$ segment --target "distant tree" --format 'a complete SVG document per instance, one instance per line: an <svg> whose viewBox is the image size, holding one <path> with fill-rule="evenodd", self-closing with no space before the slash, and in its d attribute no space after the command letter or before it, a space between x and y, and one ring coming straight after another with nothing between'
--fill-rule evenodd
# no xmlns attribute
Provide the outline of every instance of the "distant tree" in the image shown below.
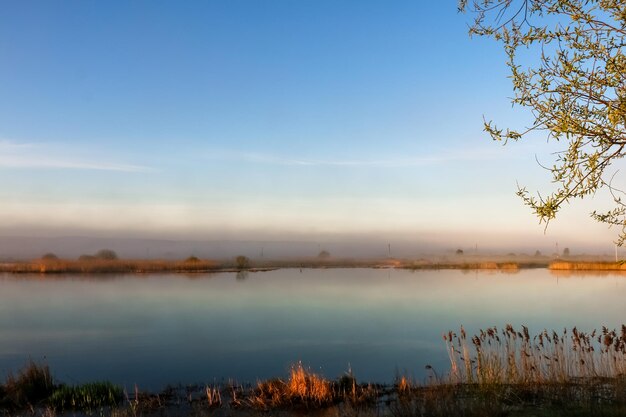
<svg viewBox="0 0 626 417"><path fill-rule="evenodd" d="M540 251L538 250L536 250L535 255L536 257L537 255L537 257L542 255Z"/></svg>
<svg viewBox="0 0 626 417"><path fill-rule="evenodd" d="M563 253L563 257L567 257L570 256L570 249L566 247L565 249L564 247Z"/></svg>
<svg viewBox="0 0 626 417"><path fill-rule="evenodd" d="M95 254L95 258L102 260L114 260L118 259L118 255L113 250L107 249L103 249L99 251Z"/></svg>
<svg viewBox="0 0 626 417"><path fill-rule="evenodd" d="M44 260L50 261L51 260L57 260L59 259L57 255L53 253L47 253L43 255L41 259Z"/></svg>
<svg viewBox="0 0 626 417"><path fill-rule="evenodd" d="M249 265L250 261L248 257L241 255L240 255L235 258L235 263L237 268L241 270L249 268Z"/></svg>
<svg viewBox="0 0 626 417"><path fill-rule="evenodd" d="M197 257L192 255L185 259L185 262L190 263L196 263L200 261L201 260Z"/></svg>
<svg viewBox="0 0 626 417"><path fill-rule="evenodd" d="M464 253L465 252L461 249L457 249L455 253L457 254L455 255L463 255Z"/></svg>
<svg viewBox="0 0 626 417"><path fill-rule="evenodd" d="M318 258L325 259L326 259L330 257L330 253L326 250L319 251Z"/></svg>

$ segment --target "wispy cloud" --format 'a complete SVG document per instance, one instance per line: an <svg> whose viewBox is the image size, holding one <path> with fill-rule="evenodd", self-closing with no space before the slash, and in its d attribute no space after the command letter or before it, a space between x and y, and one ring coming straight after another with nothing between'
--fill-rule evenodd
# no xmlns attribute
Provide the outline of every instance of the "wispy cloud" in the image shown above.
<svg viewBox="0 0 626 417"><path fill-rule="evenodd" d="M446 151L418 156L408 157L402 157L392 156L383 158L361 159L342 158L330 159L283 156L266 153L252 153L218 152L211 155L211 159L221 159L273 165L312 167L381 167L386 168L420 166L451 162L474 161L488 161L502 158L503 154L501 149L485 149L481 150Z"/></svg>
<svg viewBox="0 0 626 417"><path fill-rule="evenodd" d="M123 172L145 172L150 171L150 168L139 165L114 163L102 160L101 156L92 154L80 155L77 153L70 153L58 147L46 144L26 143L4 140L0 140L0 168L11 169L57 169L80 170L116 171Z"/></svg>

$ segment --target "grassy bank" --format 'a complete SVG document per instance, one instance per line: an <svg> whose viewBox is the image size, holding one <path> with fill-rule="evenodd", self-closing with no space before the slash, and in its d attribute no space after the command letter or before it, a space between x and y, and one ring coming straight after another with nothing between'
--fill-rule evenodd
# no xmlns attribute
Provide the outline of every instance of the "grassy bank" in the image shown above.
<svg viewBox="0 0 626 417"><path fill-rule="evenodd" d="M188 272L232 272L247 271L251 272L272 270L284 268L322 268L392 268L400 265L400 261L387 259L377 260L367 259L363 260L345 259L323 259L311 258L284 260L276 260L246 261L245 265L239 265L237 260L206 260L192 257L185 260L174 261L170 260L137 260L115 259L111 260L91 259L68 260L60 259L37 259L28 261L5 263L0 263L0 272L20 274L25 273L48 274L66 274L131 273Z"/></svg>
<svg viewBox="0 0 626 417"><path fill-rule="evenodd" d="M59 415L89 415L126 417L149 416L250 416L263 415L294 416L299 415L340 416L442 417L447 416L617 416L626 414L626 325L618 331L605 328L587 333L575 329L558 332L545 330L532 336L525 326L518 330L507 324L503 329L489 328L470 337L462 328L459 333L449 332L444 335L444 343L450 359L450 369L443 375L428 367L430 375L425 381L417 382L399 375L394 384L386 386L359 382L351 372L333 380L312 372L300 363L293 366L285 379L277 378L246 384L229 383L194 387L170 387L157 394L144 393L136 388L128 391L107 382L70 386L56 382L45 365L30 363L15 375L9 375L5 383L0 386L0 415L34 415L52 417Z"/></svg>
<svg viewBox="0 0 626 417"><path fill-rule="evenodd" d="M626 271L626 263L620 262L575 262L561 261L551 262L548 269L555 270L578 271Z"/></svg>
<svg viewBox="0 0 626 417"><path fill-rule="evenodd" d="M248 260L245 266L238 265L235 260L208 260L193 258L185 260L143 260L121 259L106 260L98 259L80 259L76 260L54 259L38 259L27 261L0 263L0 272L20 274L28 273L43 274L87 274L110 273L147 273L170 272L211 272L264 271L287 268L302 269L361 268L392 268L416 270L456 269L467 270L499 270L513 272L523 268L533 268L547 265L527 264L522 264L514 262L428 262L394 259L390 258L378 259L328 259L306 258L283 260Z"/></svg>
<svg viewBox="0 0 626 417"><path fill-rule="evenodd" d="M493 258L473 256L460 256L452 258L430 259L416 259L377 258L367 259L320 257L281 259L250 259L244 256L231 259L215 260L200 259L193 256L183 260L133 259L102 259L92 256L83 256L76 260L51 258L43 258L26 261L0 262L0 272L9 273L65 274L80 273L94 274L101 273L146 273L169 272L222 272L245 271L264 271L285 268L391 268L415 270L440 270L447 269L516 272L522 269L545 268L555 271L626 271L626 263L618 262L604 262L581 260L564 260L552 261L546 257L516 256L494 256Z"/></svg>
<svg viewBox="0 0 626 417"><path fill-rule="evenodd" d="M35 273L39 274L80 273L92 274L97 273L141 273L164 272L210 272L219 270L221 266L218 262L198 259L177 261L157 260L122 260L118 259L112 260L54 260L39 259L30 261L0 264L0 272L11 273Z"/></svg>
<svg viewBox="0 0 626 417"><path fill-rule="evenodd" d="M515 271L524 268L535 268L540 267L544 264L522 264L515 262L493 262L489 261L479 262L459 262L455 263L437 262L415 262L407 261L398 266L400 268L414 270L452 269L469 270L492 270Z"/></svg>

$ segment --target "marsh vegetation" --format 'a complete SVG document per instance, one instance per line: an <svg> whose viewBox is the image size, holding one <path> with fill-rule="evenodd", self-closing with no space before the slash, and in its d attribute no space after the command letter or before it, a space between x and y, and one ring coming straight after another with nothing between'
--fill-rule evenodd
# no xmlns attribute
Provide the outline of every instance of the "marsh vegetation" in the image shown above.
<svg viewBox="0 0 626 417"><path fill-rule="evenodd" d="M424 416L546 416L587 415L618 416L626 410L626 325L619 330L603 328L599 331L583 332L575 328L559 332L545 330L532 336L524 325L518 330L507 324L503 329L489 328L469 336L462 327L458 334L452 331L445 334L443 347L449 354L450 368L439 374L427 364L430 376L421 382L399 374L392 385L360 383L350 371L335 380L330 380L297 363L293 365L285 379L277 378L241 384L232 381L201 386L169 387L157 394L140 392L137 386L130 392L107 382L101 382L70 386L55 382L47 366L31 362L15 375L10 374L0 389L0 412L5 415L61 415L71 413L124 416L155 415L225 415L244 416L265 413L288 416L305 414L382 416L399 417Z"/></svg>

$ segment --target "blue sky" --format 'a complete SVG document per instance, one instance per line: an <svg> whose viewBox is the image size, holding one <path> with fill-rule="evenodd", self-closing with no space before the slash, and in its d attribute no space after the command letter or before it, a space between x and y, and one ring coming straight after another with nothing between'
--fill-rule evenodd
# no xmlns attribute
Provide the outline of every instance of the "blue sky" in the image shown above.
<svg viewBox="0 0 626 417"><path fill-rule="evenodd" d="M510 106L511 89L502 51L491 41L467 37L468 16L457 13L455 2L299 0L225 1L122 1L4 2L0 16L0 179L0 229L2 233L109 234L202 238L271 238L358 235L446 240L460 244L477 241L551 245L556 240L610 247L614 232L592 222L586 215L599 201L569 207L547 232L515 196L516 180L532 189L549 189L549 175L536 165L535 156L548 161L553 150L542 138L503 146L492 142L482 131L483 116L509 127L527 124L528 114Z"/></svg>

